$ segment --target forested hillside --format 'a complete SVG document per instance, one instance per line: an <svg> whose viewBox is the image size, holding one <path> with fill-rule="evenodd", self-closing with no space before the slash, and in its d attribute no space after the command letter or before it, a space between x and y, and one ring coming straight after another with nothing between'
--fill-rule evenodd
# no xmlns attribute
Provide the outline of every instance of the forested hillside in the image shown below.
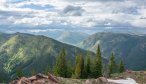
<svg viewBox="0 0 146 84"><path fill-rule="evenodd" d="M128 69L139 70L145 70L146 68L146 58L145 60L146 56L146 35L135 35L123 33L102 32L104 33L97 33L93 35L92 35L88 38L79 44L78 46L83 49L90 50L94 52L95 52L98 45L99 44L101 45L103 56L109 59L110 55L108 54L111 54L113 51L115 54L117 62L118 61L120 60L118 59L123 59L125 62L126 66Z"/></svg>

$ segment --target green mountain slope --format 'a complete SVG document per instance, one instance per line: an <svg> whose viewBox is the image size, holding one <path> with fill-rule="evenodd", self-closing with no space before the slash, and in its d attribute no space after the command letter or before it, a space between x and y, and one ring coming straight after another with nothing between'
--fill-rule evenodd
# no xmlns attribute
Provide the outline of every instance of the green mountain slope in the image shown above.
<svg viewBox="0 0 146 84"><path fill-rule="evenodd" d="M86 51L81 49L74 46L68 45L57 41L47 37L43 36L36 36L28 34L17 33L15 34L3 34L8 38L3 37L6 39L1 39L1 34L0 37L0 43L1 41L0 50L0 71L9 74L13 79L14 73L17 71L15 70L20 68L23 69L23 70L26 75L30 74L32 70L34 70L39 73L40 71L40 73L44 72L47 66L52 66L54 63L56 57L63 47L64 49L65 47L67 54L67 59L70 60L75 60L75 54L78 53L83 53L85 56L86 52ZM2 75L1 73L0 75Z"/></svg>
<svg viewBox="0 0 146 84"><path fill-rule="evenodd" d="M128 69L141 70L146 69L146 36L142 36L126 34L114 33L96 33L85 40L78 45L79 47L84 49L94 51L94 53L96 49L98 44L100 44L102 49L103 55L104 57L109 58L111 53L113 52L117 55L116 56L117 61L122 58L122 60L123 58L126 64L126 66Z"/></svg>

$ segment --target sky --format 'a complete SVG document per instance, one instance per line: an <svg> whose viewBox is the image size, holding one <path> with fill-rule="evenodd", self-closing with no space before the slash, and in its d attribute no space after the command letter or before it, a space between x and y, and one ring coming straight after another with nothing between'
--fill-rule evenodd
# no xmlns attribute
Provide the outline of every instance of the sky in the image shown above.
<svg viewBox="0 0 146 84"><path fill-rule="evenodd" d="M121 28L126 30L127 29L132 28L130 29L139 28L146 28L146 0L0 0L0 31L7 31L11 32L13 31L32 32L36 32L57 31L64 31L68 30L73 31L83 31L92 32L96 30L105 29L116 29Z"/></svg>

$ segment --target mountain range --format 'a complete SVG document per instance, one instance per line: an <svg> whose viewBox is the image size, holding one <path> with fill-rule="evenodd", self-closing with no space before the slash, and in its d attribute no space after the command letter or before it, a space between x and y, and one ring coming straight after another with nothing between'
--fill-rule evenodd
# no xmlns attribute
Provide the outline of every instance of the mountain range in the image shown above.
<svg viewBox="0 0 146 84"><path fill-rule="evenodd" d="M87 38L89 35L89 34L81 32L77 32L65 31L59 31L55 30L57 31L53 31L39 32L33 33L31 34L39 35L43 35L54 39L64 43L72 45L76 45Z"/></svg>
<svg viewBox="0 0 146 84"><path fill-rule="evenodd" d="M121 59L122 59L126 62L125 63L127 69L140 70L145 70L146 68L146 63L145 65L146 59L146 35L140 35L121 33L114 33L108 32L104 32L102 33L97 33L90 36L85 40L83 41L79 44L77 45L81 48L86 50L90 50L94 52L96 52L96 49L98 45L98 43L101 47L103 57L107 58L108 60L110 57L110 55L113 51L116 57L117 62Z"/></svg>
<svg viewBox="0 0 146 84"><path fill-rule="evenodd" d="M0 33L0 74L1 76L0 81L3 78L11 77L11 78L15 77L16 70L20 68L23 70L26 75L30 74L32 70L36 70L36 72L44 73L42 72L46 70L44 69L49 66L52 68L53 64L54 66L55 59L58 55L62 48L65 48L67 53L67 59L72 61L75 60L76 55L81 53L85 56L87 54L87 50L89 50L93 52L92 54L93 56L96 51L96 47L97 49L98 43L101 47L102 53L103 58L109 59L112 52L114 52L116 59L118 63L119 59L123 59L127 69L138 70L145 70L146 66L145 62L146 60L145 58L146 54L146 36L141 34L139 35L123 33L118 33L108 32L96 33L90 36L86 34L78 34L74 32L68 33L61 33L59 38L63 40L60 42L51 38L41 35L35 35L23 33L16 33L10 34L4 33ZM77 41L78 46L73 43L77 40ZM79 37L79 38L75 40L71 38L77 38L75 37ZM64 44L66 43L63 41L69 42L68 44ZM84 37L84 39L80 39L80 38ZM74 45L76 46L71 46Z"/></svg>

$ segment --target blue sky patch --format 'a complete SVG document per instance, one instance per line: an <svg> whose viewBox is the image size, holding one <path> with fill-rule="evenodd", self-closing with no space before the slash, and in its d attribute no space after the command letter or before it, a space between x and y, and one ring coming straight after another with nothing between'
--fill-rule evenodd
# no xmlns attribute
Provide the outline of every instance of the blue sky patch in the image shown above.
<svg viewBox="0 0 146 84"><path fill-rule="evenodd" d="M20 8L28 8L38 10L44 10L51 11L55 11L55 7L51 5L47 4L48 5L41 5L43 6L35 4L31 4L29 5L25 5Z"/></svg>

